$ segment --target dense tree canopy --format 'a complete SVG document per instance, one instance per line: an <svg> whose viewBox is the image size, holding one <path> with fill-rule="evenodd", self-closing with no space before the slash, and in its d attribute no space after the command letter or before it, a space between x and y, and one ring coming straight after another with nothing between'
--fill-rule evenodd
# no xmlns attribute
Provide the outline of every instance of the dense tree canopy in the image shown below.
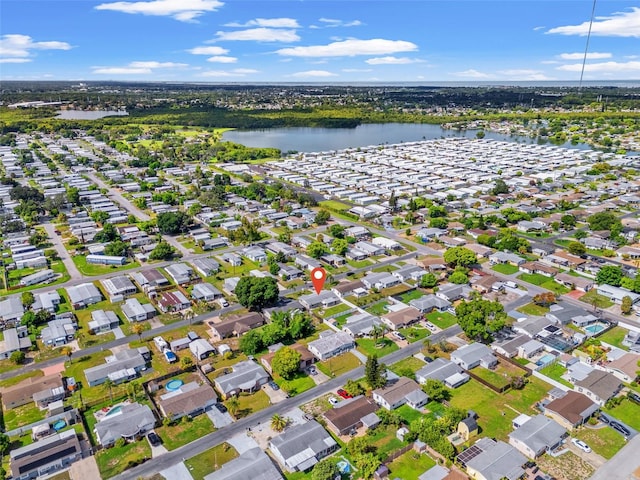
<svg viewBox="0 0 640 480"><path fill-rule="evenodd" d="M149 258L152 260L167 260L171 258L176 252L175 248L171 245L164 241L160 241L149 254Z"/></svg>
<svg viewBox="0 0 640 480"><path fill-rule="evenodd" d="M282 347L275 354L272 361L272 368L275 373L288 380L292 378L299 369L300 365L301 354L299 352L288 347Z"/></svg>
<svg viewBox="0 0 640 480"><path fill-rule="evenodd" d="M623 277L623 273L621 267L612 265L604 265L598 272L596 276L596 282L599 284L606 284L618 287L620 286Z"/></svg>
<svg viewBox="0 0 640 480"><path fill-rule="evenodd" d="M620 220L613 213L609 212L598 212L588 217L587 221L591 230L595 231L604 230L610 230L620 223Z"/></svg>
<svg viewBox="0 0 640 480"><path fill-rule="evenodd" d="M268 277L261 278L249 276L240 278L235 290L235 294L240 304L252 310L260 310L265 307L274 304L277 300L279 296L277 282L274 278Z"/></svg>
<svg viewBox="0 0 640 480"><path fill-rule="evenodd" d="M455 308L458 323L468 337L471 339L482 341L491 341L493 333L499 331L504 327L506 319L506 314L504 308L500 302L485 300L479 296L469 301L464 300Z"/></svg>
<svg viewBox="0 0 640 480"><path fill-rule="evenodd" d="M467 248L463 247L454 247L448 249L444 254L444 260L449 264L455 266L469 267L477 262L477 258L475 253Z"/></svg>
<svg viewBox="0 0 640 480"><path fill-rule="evenodd" d="M157 218L157 226L161 234L176 234L185 231L189 225L191 220L187 213L179 211L177 212L168 212L160 213Z"/></svg>

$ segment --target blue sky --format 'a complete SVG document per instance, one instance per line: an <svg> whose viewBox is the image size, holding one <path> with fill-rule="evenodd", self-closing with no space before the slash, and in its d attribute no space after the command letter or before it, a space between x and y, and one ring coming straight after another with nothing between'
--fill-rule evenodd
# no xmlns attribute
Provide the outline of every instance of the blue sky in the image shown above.
<svg viewBox="0 0 640 480"><path fill-rule="evenodd" d="M344 0L334 1L312 0L183 0L103 1L3 0L0 9L0 79L81 80L136 80L214 82L259 82L452 81L510 81L579 80L592 4L589 0L490 1L476 0ZM584 79L593 80L640 80L640 7L639 3L601 0L597 4Z"/></svg>

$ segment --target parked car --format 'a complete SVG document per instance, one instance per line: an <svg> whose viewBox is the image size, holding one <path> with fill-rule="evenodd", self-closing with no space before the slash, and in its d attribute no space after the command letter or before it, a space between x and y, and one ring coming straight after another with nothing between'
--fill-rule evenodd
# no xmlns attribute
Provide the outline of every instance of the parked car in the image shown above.
<svg viewBox="0 0 640 480"><path fill-rule="evenodd" d="M308 369L309 374L313 376L317 375L318 373L316 368L314 367L316 366L310 366Z"/></svg>
<svg viewBox="0 0 640 480"><path fill-rule="evenodd" d="M162 442L159 436L154 432L150 432L147 436L147 437L149 441L152 446L157 446L161 445Z"/></svg>
<svg viewBox="0 0 640 480"><path fill-rule="evenodd" d="M226 413L227 411L227 409L225 405L221 403L216 403L215 406L219 412L220 411L222 413Z"/></svg>
<svg viewBox="0 0 640 480"><path fill-rule="evenodd" d="M606 424L608 424L610 420L609 419L607 416L601 413L600 414L598 418L600 421Z"/></svg>
<svg viewBox="0 0 640 480"><path fill-rule="evenodd" d="M613 421L609 423L611 427L626 437L629 437L631 434L630 430L623 425L617 422Z"/></svg>
<svg viewBox="0 0 640 480"><path fill-rule="evenodd" d="M331 398L330 396L328 400L330 404L334 406L338 404L339 402L336 398L332 396Z"/></svg>
<svg viewBox="0 0 640 480"><path fill-rule="evenodd" d="M395 331L391 334L396 338L400 340L406 340L406 338L402 333Z"/></svg>
<svg viewBox="0 0 640 480"><path fill-rule="evenodd" d="M272 380L268 382L269 386L274 390L279 390L280 388L278 384L274 381Z"/></svg>
<svg viewBox="0 0 640 480"><path fill-rule="evenodd" d="M353 398L352 395L348 394L343 388L337 390L337 394L344 399L348 399Z"/></svg>
<svg viewBox="0 0 640 480"><path fill-rule="evenodd" d="M586 453L591 453L591 448L584 442L578 439L574 438L570 441L577 447L582 450Z"/></svg>

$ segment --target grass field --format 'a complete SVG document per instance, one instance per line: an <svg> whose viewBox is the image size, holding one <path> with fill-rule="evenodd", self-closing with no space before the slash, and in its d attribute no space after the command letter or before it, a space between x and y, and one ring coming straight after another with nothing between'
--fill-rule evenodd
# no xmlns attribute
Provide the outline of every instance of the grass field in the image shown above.
<svg viewBox="0 0 640 480"><path fill-rule="evenodd" d="M339 304L329 308L324 311L324 317L327 318L334 316L340 313L351 309L352 308L343 303Z"/></svg>
<svg viewBox="0 0 640 480"><path fill-rule="evenodd" d="M516 277L525 282L533 284L541 287L551 291L559 295L562 295L567 293L571 290L561 285L550 278L540 274L528 274L524 273Z"/></svg>
<svg viewBox="0 0 640 480"><path fill-rule="evenodd" d="M517 308L517 311L521 312L528 315L535 316L543 316L550 311L549 307L540 306L532 302L532 303L527 304Z"/></svg>
<svg viewBox="0 0 640 480"><path fill-rule="evenodd" d="M593 451L607 459L612 458L626 443L623 436L611 428L607 427L595 429L591 429L582 427L574 436L585 442L591 447Z"/></svg>
<svg viewBox="0 0 640 480"><path fill-rule="evenodd" d="M140 266L140 264L136 262L130 262L124 265L100 265L87 263L85 255L76 255L71 258L78 269L83 275L90 276L94 276L122 271L132 269Z"/></svg>
<svg viewBox="0 0 640 480"><path fill-rule="evenodd" d="M504 264L497 264L491 267L491 269L499 273L501 273L505 275L511 275L516 273L520 270L519 269L518 267L510 264L502 263Z"/></svg>
<svg viewBox="0 0 640 480"><path fill-rule="evenodd" d="M386 338L378 339L377 344L375 343L373 339L365 338L361 338L356 341L359 350L366 355L376 355L380 358L399 349L396 343Z"/></svg>
<svg viewBox="0 0 640 480"><path fill-rule="evenodd" d="M331 377L338 376L351 370L361 365L360 361L356 356L348 352L347 353L319 362L316 365L319 370Z"/></svg>
<svg viewBox="0 0 640 480"><path fill-rule="evenodd" d="M143 459L151 458L151 449L148 440L144 439L139 441L127 444L122 447L114 447L100 451L95 456L99 470L103 478L111 478L131 467L133 463L138 462Z"/></svg>
<svg viewBox="0 0 640 480"><path fill-rule="evenodd" d="M608 413L637 430L640 430L640 418L638 405L625 397L620 404L613 408L604 408L603 410Z"/></svg>
<svg viewBox="0 0 640 480"><path fill-rule="evenodd" d="M390 370L399 375L402 371L407 369L412 371L414 373L426 365L424 361L414 357L408 357L390 366Z"/></svg>
<svg viewBox="0 0 640 480"><path fill-rule="evenodd" d="M423 327L409 327L398 330L407 338L407 340L411 343L421 340L429 336L431 332L427 328Z"/></svg>
<svg viewBox="0 0 640 480"><path fill-rule="evenodd" d="M270 405L270 400L267 394L264 391L260 390L252 394L242 394L238 397L239 403L238 413L234 416L237 418L245 417L266 408ZM228 400L224 403L228 404Z"/></svg>
<svg viewBox="0 0 640 480"><path fill-rule="evenodd" d="M579 300L589 305L594 306L601 309L608 308L615 304L607 298L597 293L595 289L588 292L579 298Z"/></svg>
<svg viewBox="0 0 640 480"><path fill-rule="evenodd" d="M338 201L332 200L327 200L319 202L319 206L329 209L336 210L348 210L351 208L350 205Z"/></svg>
<svg viewBox="0 0 640 480"><path fill-rule="evenodd" d="M224 464L238 457L238 452L232 446L225 442L186 460L185 465L189 471L194 480L203 480L205 476L214 471L219 469Z"/></svg>
<svg viewBox="0 0 640 480"><path fill-rule="evenodd" d="M210 419L205 413L194 418L190 421L184 421L178 420L175 425L167 426L160 426L155 429L156 433L161 437L164 446L169 450L173 450L189 443L207 434L212 433L215 429Z"/></svg>
<svg viewBox="0 0 640 480"><path fill-rule="evenodd" d="M539 372L560 383L570 388L574 388L572 384L566 380L562 378L562 374L566 373L567 369L560 364L554 363L543 368L539 370Z"/></svg>
<svg viewBox="0 0 640 480"><path fill-rule="evenodd" d="M598 340L609 344L627 351L628 347L622 345L622 341L627 333L627 330L621 327L616 326L606 332L598 337Z"/></svg>
<svg viewBox="0 0 640 480"><path fill-rule="evenodd" d="M274 379L281 389L287 392L291 396L295 396L316 386L315 383L311 377L301 372L297 372L295 376L290 380L287 380L273 373Z"/></svg>
<svg viewBox="0 0 640 480"><path fill-rule="evenodd" d="M426 294L425 292L419 289L415 289L413 290L405 293L401 296L401 300L403 303L407 303L412 300L420 298Z"/></svg>
<svg viewBox="0 0 640 480"><path fill-rule="evenodd" d="M410 450L387 465L390 472L390 478L400 478L404 480L417 480L420 475L427 470L433 467L436 463L432 458L425 454L421 454L414 451Z"/></svg>
<svg viewBox="0 0 640 480"><path fill-rule="evenodd" d="M427 315L426 314L426 319L441 329L445 329L457 323L457 318L453 315L447 312L442 312L434 311Z"/></svg>

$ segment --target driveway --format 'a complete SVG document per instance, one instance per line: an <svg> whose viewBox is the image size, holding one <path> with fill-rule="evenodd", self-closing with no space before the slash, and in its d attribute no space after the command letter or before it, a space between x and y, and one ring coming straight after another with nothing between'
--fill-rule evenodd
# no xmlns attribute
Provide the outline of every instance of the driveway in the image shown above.
<svg viewBox="0 0 640 480"><path fill-rule="evenodd" d="M206 411L207 415L210 419L215 427L219 429L220 428L224 427L233 423L233 419L228 412L222 413L217 408L213 407Z"/></svg>
<svg viewBox="0 0 640 480"><path fill-rule="evenodd" d="M271 404L275 404L281 402L287 398L288 398L288 394L281 389L275 391L270 385L266 384L262 386L262 390L269 396Z"/></svg>
<svg viewBox="0 0 640 480"><path fill-rule="evenodd" d="M120 326L112 330L115 336L115 339L125 338L126 336L123 332Z"/></svg>
<svg viewBox="0 0 640 480"><path fill-rule="evenodd" d="M73 463L69 469L69 475L72 480L81 480L94 479L101 478L99 470L96 461L95 456L90 456L79 461Z"/></svg>
<svg viewBox="0 0 640 480"><path fill-rule="evenodd" d="M582 450L575 445L573 443L570 439L566 440L565 445L568 449L597 470L606 463L606 459L593 451L587 453Z"/></svg>
<svg viewBox="0 0 640 480"><path fill-rule="evenodd" d="M245 452L251 449L259 446L257 442L253 438L249 437L246 433L243 433L230 438L227 442L231 445L237 450L240 455Z"/></svg>
<svg viewBox="0 0 640 480"><path fill-rule="evenodd" d="M47 222L47 223L42 224L47 234L51 240L59 258L62 260L70 276L70 280L75 280L82 279L83 277L72 260L64 246L61 237L55 233L55 228L51 223Z"/></svg>

